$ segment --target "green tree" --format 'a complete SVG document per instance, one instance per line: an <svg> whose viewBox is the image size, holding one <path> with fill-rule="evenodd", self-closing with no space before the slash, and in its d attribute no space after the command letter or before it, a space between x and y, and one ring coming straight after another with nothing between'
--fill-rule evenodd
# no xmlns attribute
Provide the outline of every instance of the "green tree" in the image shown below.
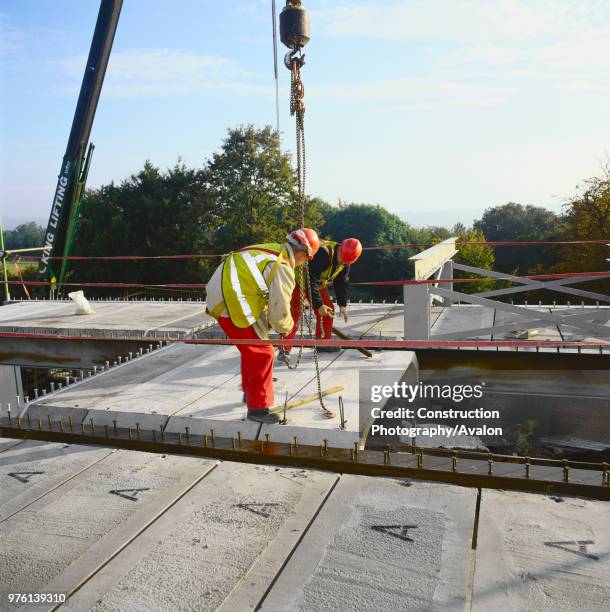
<svg viewBox="0 0 610 612"><path fill-rule="evenodd" d="M557 230L560 220L558 215L546 209L529 205L525 206L510 202L502 206L491 207L486 209L481 219L474 222L474 228L482 231L488 241L496 242L509 241L539 241L549 239L553 233ZM497 270L509 273L515 272L521 274L527 274L531 269L547 268L555 262L552 250L547 247L536 245L528 246L495 246L495 265Z"/></svg>
<svg viewBox="0 0 610 612"><path fill-rule="evenodd" d="M296 181L289 154L281 151L278 133L268 126L261 130L249 125L229 130L219 153L215 153L202 172L204 182L214 201L215 210L220 220L215 241L220 250L228 251L248 244L273 241L282 241L286 233L299 225L297 200ZM306 226L318 228L322 219L318 207L321 202L317 199L309 199L306 207L305 222Z"/></svg>
<svg viewBox="0 0 610 612"><path fill-rule="evenodd" d="M564 205L563 221L559 238L566 241L583 240L607 240L610 235L610 168L606 167L601 177L594 177L585 181L577 194ZM602 271L608 269L608 250L607 243L597 244L564 245L557 249L559 261L553 270L559 272ZM595 283L595 287L601 291L604 286L607 292L608 279Z"/></svg>
<svg viewBox="0 0 610 612"><path fill-rule="evenodd" d="M34 222L29 222L18 226L13 230L9 230L4 233L5 245L6 249L15 249L44 246L44 229L38 224Z"/></svg>
<svg viewBox="0 0 610 612"><path fill-rule="evenodd" d="M123 255L142 255L151 256L185 254L214 253L215 229L221 222L200 171L188 168L180 162L166 171L162 171L147 161L141 171L117 185L113 183L86 192L81 208L81 216L74 246L74 254L92 256ZM199 260L174 260L115 262L76 262L72 268L72 277L82 281L89 280L115 281L158 284L203 281L219 260Z"/></svg>
<svg viewBox="0 0 610 612"><path fill-rule="evenodd" d="M457 243L458 253L454 258L454 262L470 266L487 270L492 270L494 266L494 252L492 246L477 244L469 244L467 243L486 242L485 234L479 229L474 228L469 230L464 230L458 234L458 239ZM491 290L495 286L494 278L484 277L479 281L468 283L462 283L455 285L455 289L462 293L473 293ZM455 278L467 278L475 276L472 273L456 271Z"/></svg>
<svg viewBox="0 0 610 612"><path fill-rule="evenodd" d="M323 237L338 241L351 237L358 238L364 246L394 245L416 242L420 239L416 231L398 217L379 205L361 204L351 204L340 207L332 207L326 211L322 232ZM350 277L352 282L360 282L407 279L412 277L413 270L412 265L407 259L417 251L412 249L365 250L359 261L353 265ZM403 296L400 288L377 287L379 288L367 287L367 289L353 289L351 293L352 299L365 298L372 295L396 298Z"/></svg>

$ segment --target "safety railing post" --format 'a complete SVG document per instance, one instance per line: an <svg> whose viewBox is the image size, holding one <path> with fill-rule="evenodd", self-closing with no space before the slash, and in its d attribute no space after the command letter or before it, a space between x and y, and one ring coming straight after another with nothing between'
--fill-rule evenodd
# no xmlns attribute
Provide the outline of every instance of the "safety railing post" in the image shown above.
<svg viewBox="0 0 610 612"><path fill-rule="evenodd" d="M449 260L442 266L439 278L441 280L453 280L453 261ZM443 297L443 305L447 307L452 305L453 301L450 297ZM451 291L453 290L453 283L443 283L442 286L444 288Z"/></svg>
<svg viewBox="0 0 610 612"><path fill-rule="evenodd" d="M428 340L430 337L430 293L428 284L420 284L416 285L403 285L404 307L404 340Z"/></svg>

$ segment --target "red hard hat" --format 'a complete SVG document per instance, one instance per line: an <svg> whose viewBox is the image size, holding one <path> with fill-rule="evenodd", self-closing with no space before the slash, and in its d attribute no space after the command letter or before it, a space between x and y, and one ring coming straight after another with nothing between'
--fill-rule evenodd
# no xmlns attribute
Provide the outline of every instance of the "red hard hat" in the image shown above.
<svg viewBox="0 0 610 612"><path fill-rule="evenodd" d="M293 244L297 243L305 247L306 247L308 260L312 260L319 248L320 244L319 238L315 230L308 228L301 228L290 233L287 237L288 242Z"/></svg>
<svg viewBox="0 0 610 612"><path fill-rule="evenodd" d="M352 264L359 258L362 252L362 246L359 240L354 238L349 238L344 240L339 246L339 253L341 260L344 264Z"/></svg>

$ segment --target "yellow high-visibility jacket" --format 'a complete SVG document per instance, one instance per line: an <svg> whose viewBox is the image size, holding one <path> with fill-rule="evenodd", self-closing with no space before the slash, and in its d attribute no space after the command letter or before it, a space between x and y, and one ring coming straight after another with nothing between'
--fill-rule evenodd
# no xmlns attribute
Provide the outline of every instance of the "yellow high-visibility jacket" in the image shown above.
<svg viewBox="0 0 610 612"><path fill-rule="evenodd" d="M294 256L290 245L272 243L249 246L229 254L219 266L206 286L207 312L216 318L227 315L236 327L244 328L252 325L260 338L267 338L270 326L281 334L288 334L292 328L293 321L290 311L290 301L295 282L294 269Z"/></svg>
<svg viewBox="0 0 610 612"><path fill-rule="evenodd" d="M333 265L334 253L337 246L337 242L324 240L321 244L321 248L325 249L329 258L329 267L320 275L320 288L324 288L336 278L346 266L343 264L338 264L335 270L333 272Z"/></svg>

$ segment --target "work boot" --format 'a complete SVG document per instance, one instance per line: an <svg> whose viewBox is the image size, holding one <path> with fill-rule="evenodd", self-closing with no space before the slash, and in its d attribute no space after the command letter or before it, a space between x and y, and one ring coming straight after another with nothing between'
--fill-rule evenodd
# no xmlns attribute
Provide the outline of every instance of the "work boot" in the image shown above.
<svg viewBox="0 0 610 612"><path fill-rule="evenodd" d="M268 408L263 409L248 409L247 418L249 420L266 424L275 424L279 423L279 417L275 412L270 412Z"/></svg>

